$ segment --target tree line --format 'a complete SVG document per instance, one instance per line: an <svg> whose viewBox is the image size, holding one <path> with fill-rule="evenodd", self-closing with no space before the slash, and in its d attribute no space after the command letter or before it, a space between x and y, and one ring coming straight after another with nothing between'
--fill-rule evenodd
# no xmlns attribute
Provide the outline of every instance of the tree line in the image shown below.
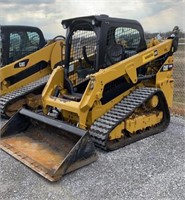
<svg viewBox="0 0 185 200"><path fill-rule="evenodd" d="M145 38L148 39L154 38L159 34L162 38L166 38L170 36L172 33L172 31L167 31L169 32L157 32L153 33L145 32ZM179 34L179 38L185 38L185 32L180 31Z"/></svg>

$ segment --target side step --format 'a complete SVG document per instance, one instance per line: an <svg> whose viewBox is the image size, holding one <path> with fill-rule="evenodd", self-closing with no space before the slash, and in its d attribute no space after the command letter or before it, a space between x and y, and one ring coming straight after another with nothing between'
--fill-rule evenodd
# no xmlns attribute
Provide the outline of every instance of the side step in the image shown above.
<svg viewBox="0 0 185 200"><path fill-rule="evenodd" d="M2 127L1 132L1 137L0 148L8 153L50 181L55 181L60 179L64 174L68 173L97 160L97 156L95 152L95 148L93 143L87 131L83 130L71 125L66 124L63 122L50 118L46 116L29 111L25 109L22 109L17 113Z"/></svg>

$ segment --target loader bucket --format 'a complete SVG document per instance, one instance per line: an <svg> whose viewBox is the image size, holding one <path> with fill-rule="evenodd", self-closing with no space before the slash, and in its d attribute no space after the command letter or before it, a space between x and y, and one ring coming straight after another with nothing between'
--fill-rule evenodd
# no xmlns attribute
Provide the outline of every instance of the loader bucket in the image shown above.
<svg viewBox="0 0 185 200"><path fill-rule="evenodd" d="M71 125L65 123L61 121L53 119L43 115L35 113L25 109L22 109L14 115L1 129L1 139L0 146L3 150L11 155L47 179L51 181L55 181L61 178L63 175L81 167L91 163L97 159L94 145L90 138L88 131L83 130Z"/></svg>

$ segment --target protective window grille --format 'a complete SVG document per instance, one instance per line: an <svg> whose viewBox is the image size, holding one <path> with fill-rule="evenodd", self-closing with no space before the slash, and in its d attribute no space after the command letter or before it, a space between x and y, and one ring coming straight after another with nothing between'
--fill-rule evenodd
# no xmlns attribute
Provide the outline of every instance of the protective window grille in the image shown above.
<svg viewBox="0 0 185 200"><path fill-rule="evenodd" d="M69 65L69 78L74 86L84 81L87 78L80 78L79 72L77 71L81 68L88 69L94 68L93 67L91 64L87 63L85 59L84 60L84 55L83 51L85 51L88 58L88 59L92 61L94 58L95 60L96 46L96 35L94 31L90 30L78 30L73 33L71 44L71 48L70 55L71 61ZM85 50L82 49L86 48L85 49Z"/></svg>
<svg viewBox="0 0 185 200"><path fill-rule="evenodd" d="M127 56L128 57L129 57L137 53L137 51L140 41L141 38L140 37L139 31L135 29L126 27L119 27L115 29L114 35L112 34L115 38L115 40L117 44L121 44L124 48L125 52Z"/></svg>
<svg viewBox="0 0 185 200"><path fill-rule="evenodd" d="M14 61L32 53L39 49L40 38L38 34L39 33L33 32L15 32L10 34L10 38L9 55L9 62L7 63L10 63Z"/></svg>

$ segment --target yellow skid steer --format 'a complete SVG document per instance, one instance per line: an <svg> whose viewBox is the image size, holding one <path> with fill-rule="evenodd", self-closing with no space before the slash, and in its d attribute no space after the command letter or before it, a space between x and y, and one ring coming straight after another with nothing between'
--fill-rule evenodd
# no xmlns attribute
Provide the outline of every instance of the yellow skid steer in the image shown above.
<svg viewBox="0 0 185 200"><path fill-rule="evenodd" d="M41 106L41 99L39 95L42 91L52 71L57 65L61 65L62 60L64 60L63 47L66 39L62 36L58 36L51 40L47 42L46 41L40 29L36 27L26 26L15 26L8 25L4 26L0 26L0 93L0 115L5 118L9 118L23 106L29 107L31 109L36 109Z"/></svg>
<svg viewBox="0 0 185 200"><path fill-rule="evenodd" d="M41 113L31 111L23 108L12 117L4 126L1 131L1 148L42 175L46 178L52 181L58 180L61 176L71 171L95 161L97 158L95 151L94 144L102 149L107 151L114 150L165 130L169 126L170 118L169 108L172 104L173 90L173 53L177 50L178 44L178 36L179 28L175 27L170 37L164 41L160 43L154 40L149 43L148 48L144 36L144 32L140 23L134 20L112 18L105 15L91 16L70 19L62 21L63 26L67 29L65 52L65 64L57 67L53 71L42 93L42 103L43 109Z"/></svg>

